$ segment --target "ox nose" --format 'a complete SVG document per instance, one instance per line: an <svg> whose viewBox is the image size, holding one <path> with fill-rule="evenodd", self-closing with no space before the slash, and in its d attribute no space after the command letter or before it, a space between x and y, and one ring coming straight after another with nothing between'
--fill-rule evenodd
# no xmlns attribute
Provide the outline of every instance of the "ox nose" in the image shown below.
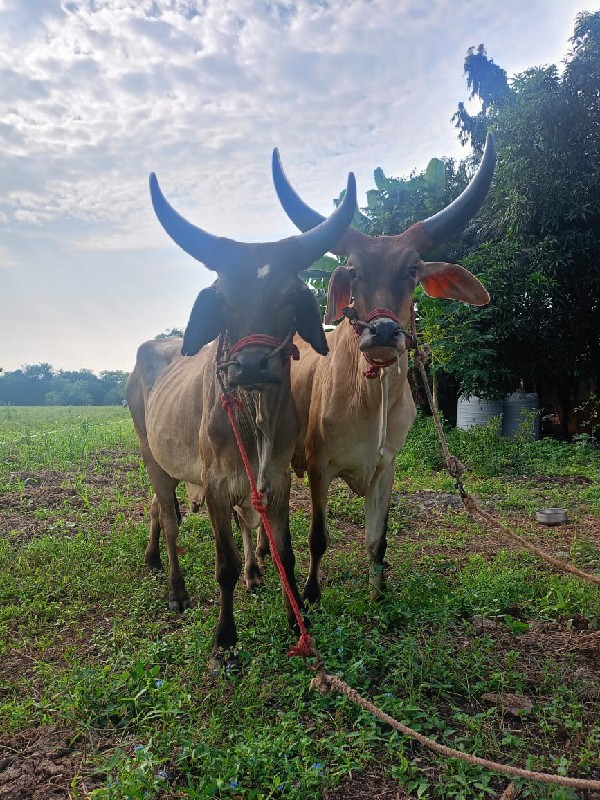
<svg viewBox="0 0 600 800"><path fill-rule="evenodd" d="M249 388L258 387L263 384L280 384L282 379L282 366L281 359L277 357L271 358L271 350L267 348L248 348L236 354L235 358L228 367L228 382L233 387L242 387Z"/></svg>
<svg viewBox="0 0 600 800"><path fill-rule="evenodd" d="M369 327L364 330L361 337L360 346L361 349L376 347L396 348L399 334L401 333L401 329L394 320L386 318L376 318L369 323Z"/></svg>

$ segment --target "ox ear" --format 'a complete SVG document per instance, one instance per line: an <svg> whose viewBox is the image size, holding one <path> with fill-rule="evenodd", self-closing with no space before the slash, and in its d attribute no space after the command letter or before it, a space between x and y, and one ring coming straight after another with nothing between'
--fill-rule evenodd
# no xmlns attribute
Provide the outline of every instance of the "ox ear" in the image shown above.
<svg viewBox="0 0 600 800"><path fill-rule="evenodd" d="M319 304L314 294L307 286L303 285L298 292L295 302L295 315L297 331L301 338L312 346L315 351L322 355L327 355L329 350L324 330L322 325Z"/></svg>
<svg viewBox="0 0 600 800"><path fill-rule="evenodd" d="M328 286L327 305L324 320L325 324L330 324L339 319L343 316L343 309L350 304L351 296L351 278L350 271L344 266L340 266L335 269L332 274Z"/></svg>
<svg viewBox="0 0 600 800"><path fill-rule="evenodd" d="M216 338L225 326L223 298L214 285L200 292L193 306L184 335L181 353L187 356L195 355L204 345Z"/></svg>
<svg viewBox="0 0 600 800"><path fill-rule="evenodd" d="M457 265L443 262L420 262L418 269L418 279L426 293L431 297L457 300L471 305L480 306L488 304L490 300L488 292L478 279L467 270Z"/></svg>

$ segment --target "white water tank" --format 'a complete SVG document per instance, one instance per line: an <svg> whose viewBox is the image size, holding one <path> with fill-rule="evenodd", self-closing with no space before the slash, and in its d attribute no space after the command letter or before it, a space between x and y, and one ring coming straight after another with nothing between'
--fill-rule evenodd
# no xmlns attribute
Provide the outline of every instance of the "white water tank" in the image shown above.
<svg viewBox="0 0 600 800"><path fill-rule="evenodd" d="M493 417L502 417L503 409L503 403L499 400L488 400L474 396L467 398L460 396L457 403L457 422L456 427L459 429L467 429L477 425L486 425Z"/></svg>
<svg viewBox="0 0 600 800"><path fill-rule="evenodd" d="M529 393L521 391L517 391L507 397L503 402L503 416L502 435L511 438L519 434L523 435L532 440L540 439L541 417L540 419L539 401L537 393Z"/></svg>

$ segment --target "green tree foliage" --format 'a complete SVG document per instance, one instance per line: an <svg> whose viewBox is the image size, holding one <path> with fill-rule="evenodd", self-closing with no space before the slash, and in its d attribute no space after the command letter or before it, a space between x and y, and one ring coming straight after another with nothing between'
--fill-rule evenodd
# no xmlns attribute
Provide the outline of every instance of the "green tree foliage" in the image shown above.
<svg viewBox="0 0 600 800"><path fill-rule="evenodd" d="M0 374L0 405L21 405L30 406L53 405L118 405L124 401L124 392L127 373L120 371L102 371L98 377L90 370L85 369L78 371L56 371L47 363L37 365L27 365L20 370Z"/></svg>
<svg viewBox="0 0 600 800"><path fill-rule="evenodd" d="M533 67L507 81L506 72L488 58L484 45L469 49L464 63L470 98L480 101L480 111L471 115L462 102L453 118L462 141L471 144L477 160L488 130L493 131L499 158L491 192L479 216L461 238L430 257L458 260L484 282L493 300L488 307L475 309L462 304L417 297L422 329L433 348L433 368L442 371L459 392L494 397L513 391L521 383L540 394L542 402L556 403L563 408L563 420L579 395L600 382L600 12L579 14L562 74L555 66ZM450 168L457 181L448 183L445 194L427 183L431 195L421 203L417 184L427 184L423 174L401 183L404 196L390 189L380 172L366 211L370 233L397 233L409 223L437 210L437 202L456 196L470 165L453 166L446 161L446 176Z"/></svg>
<svg viewBox="0 0 600 800"><path fill-rule="evenodd" d="M170 328L165 331L160 333L155 336L155 339L163 339L171 337L183 338L184 333L183 329L176 327Z"/></svg>
<svg viewBox="0 0 600 800"><path fill-rule="evenodd" d="M494 367L479 382L467 379L466 372L471 361L467 352L452 347L453 368L464 388L490 394L513 390L521 379L545 399L558 398L565 418L578 393L600 381L600 12L579 14L562 75L555 66L534 67L515 77L505 92L497 90L501 82L481 46L477 60L466 60L467 83L483 103L478 118L494 131L498 149L498 162L492 194L482 213L482 232L488 242L465 260L465 265L483 274L493 302L485 312L448 308L444 324L451 325L465 317L474 339L495 342ZM470 137L474 146L479 146L477 121L460 108L454 118L462 135Z"/></svg>
<svg viewBox="0 0 600 800"><path fill-rule="evenodd" d="M481 103L481 109L479 113L474 115L469 114L463 102L459 103L457 111L452 118L459 130L459 139L463 145L470 143L476 153L481 156L490 122L498 108L502 107L511 97L506 71L495 64L492 59L488 58L485 46L481 43L476 50L472 47L468 49L464 64L464 72L470 92L469 99L477 98Z"/></svg>

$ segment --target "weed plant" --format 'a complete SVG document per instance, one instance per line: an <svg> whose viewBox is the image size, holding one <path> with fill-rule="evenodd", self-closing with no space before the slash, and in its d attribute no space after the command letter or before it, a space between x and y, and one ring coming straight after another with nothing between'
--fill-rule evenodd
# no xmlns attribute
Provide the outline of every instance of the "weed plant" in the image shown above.
<svg viewBox="0 0 600 800"><path fill-rule="evenodd" d="M457 761L445 761L387 728L343 698L309 691L311 670L286 652L294 640L287 628L277 575L269 563L263 589L251 595L238 585L235 599L241 670L211 677L206 672L218 610L212 535L205 513L185 516L179 541L192 607L178 618L168 611L166 577L147 574L143 564L151 490L140 462L132 424L124 409L0 409L0 493L0 731L9 753L28 732L49 728L67 731L66 749L80 752L64 796L110 800L161 798L335 799L386 796L464 800L500 796L508 780ZM577 643L592 641L600 625L600 594L595 587L549 571L529 556L496 541L454 506L443 503L452 491L431 421L420 416L398 460L389 532L387 590L380 602L370 602L362 530L362 503L340 486L332 493L331 546L325 559L322 602L310 612L311 633L326 666L402 722L435 739L481 756L544 770L600 778L598 662ZM559 486L561 502L572 510L571 532L550 532L574 560L598 570L600 541L591 522L600 515L598 492L600 455L589 439L568 443L503 440L494 427L449 433L450 446L472 469L465 477L487 502L499 504L500 514L516 515L528 536L538 531L527 523L533 507ZM309 518L307 488L297 484L291 527L300 579L307 571L305 540ZM519 797L541 800L573 800L582 794L518 781ZM484 698L501 694L525 696L532 709L515 714Z"/></svg>

